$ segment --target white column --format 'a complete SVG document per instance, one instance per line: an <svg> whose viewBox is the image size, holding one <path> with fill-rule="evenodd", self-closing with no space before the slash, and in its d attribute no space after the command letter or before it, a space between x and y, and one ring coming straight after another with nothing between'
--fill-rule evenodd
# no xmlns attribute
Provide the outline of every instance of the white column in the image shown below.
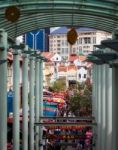
<svg viewBox="0 0 118 150"><path fill-rule="evenodd" d="M101 90L101 150L106 150L106 146L105 148L106 144L106 140L105 138L106 132L106 120L105 122L106 118L106 70L107 72L106 68L106 64L103 64L101 70L102 68L101 73L102 73L101 80L101 87L102 85Z"/></svg>
<svg viewBox="0 0 118 150"><path fill-rule="evenodd" d="M92 90L92 116L96 117L95 118L95 122L97 119L97 91L98 93L97 88L97 73L98 75L97 69L97 65L95 64L93 64L92 75L93 79L92 77L92 85L93 83ZM93 130L93 150L97 149L96 148L96 144L95 146L96 142L96 126L94 126L92 132Z"/></svg>
<svg viewBox="0 0 118 150"><path fill-rule="evenodd" d="M30 150L34 150L34 101L35 103L34 94L34 85L35 79L34 64L34 59L32 56L30 59L30 78L29 82L30 80L29 85L29 117L30 115L29 120L29 137L30 135L29 139L30 137L29 142L30 142L29 145Z"/></svg>
<svg viewBox="0 0 118 150"><path fill-rule="evenodd" d="M6 150L7 146L6 147L7 143L7 33L2 29L0 29L0 47L4 47L4 50L0 50L0 61L2 61L4 62L0 64L0 150Z"/></svg>
<svg viewBox="0 0 118 150"><path fill-rule="evenodd" d="M23 59L23 74L22 76L23 80L22 85L23 83L22 95L23 93L22 97L23 95L22 100L23 114L23 131L22 129L23 133L23 150L28 150L28 58L27 54L24 54Z"/></svg>
<svg viewBox="0 0 118 150"><path fill-rule="evenodd" d="M107 66L106 77L106 138L105 136L106 142L106 150L112 150L112 68L109 68L108 64Z"/></svg>
<svg viewBox="0 0 118 150"><path fill-rule="evenodd" d="M19 54L18 52L14 52L13 63L13 90L14 94L13 99L13 150L19 150L19 138L20 138L19 134L20 130L19 125L19 108L20 92L19 86L20 78L20 67L19 58Z"/></svg>
<svg viewBox="0 0 118 150"><path fill-rule="evenodd" d="M38 123L39 121L39 59L36 59L35 72L35 122ZM39 126L35 126L35 150L39 150Z"/></svg>
<svg viewBox="0 0 118 150"><path fill-rule="evenodd" d="M112 128L113 132L112 143L112 150L118 150L118 66L114 66L112 69L113 69L112 80L113 84L112 82L113 89L112 92L113 92L112 107L112 126L113 124Z"/></svg>
<svg viewBox="0 0 118 150"><path fill-rule="evenodd" d="M39 67L39 98L40 110L39 108L40 112L40 116L44 116L43 115L43 62L44 61L40 60ZM43 130L42 127L39 127L40 131L40 143L43 143L43 139L42 138L43 134ZM43 145L40 145L40 150L43 150ZM41 120L39 116L39 122L41 122Z"/></svg>
<svg viewBox="0 0 118 150"><path fill-rule="evenodd" d="M96 121L97 119L97 109L98 111L97 106L97 100L98 96L97 98L98 94L98 81L97 83L98 77L98 67L95 63L93 66L93 82L92 80L93 86L93 93L92 91L93 95L93 102L92 100L93 104L93 107L92 112L93 110L93 115L95 118Z"/></svg>
<svg viewBox="0 0 118 150"><path fill-rule="evenodd" d="M101 83L101 70L102 72L101 67L102 66L98 65L98 78L97 82L98 86L98 94L97 99L98 97L97 102L98 111L97 122L97 150L100 150L101 146L101 112L102 114L101 109L101 92L102 88Z"/></svg>
<svg viewBox="0 0 118 150"><path fill-rule="evenodd" d="M93 83L92 90L92 116L95 116L95 106L96 98L95 100L96 92L95 88L96 84L96 80L95 76L96 78L95 74L96 76L95 72L96 74L96 69L94 64L93 63L92 74L92 85Z"/></svg>

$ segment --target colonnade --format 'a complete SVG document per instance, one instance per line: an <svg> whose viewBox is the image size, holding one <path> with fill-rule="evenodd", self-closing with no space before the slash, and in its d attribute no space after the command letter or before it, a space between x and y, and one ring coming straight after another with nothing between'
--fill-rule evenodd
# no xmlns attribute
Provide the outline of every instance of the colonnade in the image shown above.
<svg viewBox="0 0 118 150"><path fill-rule="evenodd" d="M21 49L21 48L17 46L17 49L13 49L13 95L14 93L13 100L13 150L19 150L20 148L20 95L20 56L22 53L22 107L22 112L23 116L22 123L22 147L23 150L36 150L43 149L43 146L38 146L41 145L39 142L42 142L42 128L38 126L36 127L34 126L35 122L39 122L40 118L40 116L43 116L43 95L42 97L43 91L43 73L42 75L43 69L43 59L40 55L33 51L28 51L28 49ZM0 33L0 150L6 150L7 148L7 52L8 48L7 33L3 30L1 28Z"/></svg>
<svg viewBox="0 0 118 150"><path fill-rule="evenodd" d="M19 59L21 52L23 56L22 64L23 64L22 78L23 80L22 86L23 84L22 93L23 93L22 97L23 101L22 100L23 116L23 125L22 129L23 133L23 150L35 150L33 149L39 150L39 141L42 142L42 128L38 126L34 127L34 123L41 121L39 117L43 115L43 74L43 70L42 65L43 61L41 57L37 54L33 55L33 51L29 53L27 50L23 50L19 48L17 50L15 49L13 53L14 58L13 59L13 91L14 95L13 106L13 150L19 150L20 145L19 136L20 129L19 116L20 112L19 111L19 103L20 95L19 86L20 66ZM97 133L97 138L95 150L118 150L118 141L117 143L118 136L118 119L117 115L118 97L118 65L117 61L112 63L111 67L107 64L98 65L96 64L93 65L93 114L95 117L97 124L97 129L93 131ZM0 33L0 150L7 150L7 48L8 50L7 33L3 30L1 28ZM29 104L29 114L28 111L28 102ZM28 141L28 132L29 134L29 144ZM40 149L44 149L41 145ZM29 94L28 92L28 85L29 86ZM29 70L29 75L27 74ZM28 94L30 95L28 99ZM28 126L29 123L29 128Z"/></svg>
<svg viewBox="0 0 118 150"><path fill-rule="evenodd" d="M118 119L117 115L118 105L118 67L117 62L113 62L111 66L108 65L110 64L106 64L98 65L94 64L93 69L93 114L95 117L97 124L97 131L94 131L97 133L96 148L94 149L99 150L117 150L118 148L118 141L117 143L118 135Z"/></svg>

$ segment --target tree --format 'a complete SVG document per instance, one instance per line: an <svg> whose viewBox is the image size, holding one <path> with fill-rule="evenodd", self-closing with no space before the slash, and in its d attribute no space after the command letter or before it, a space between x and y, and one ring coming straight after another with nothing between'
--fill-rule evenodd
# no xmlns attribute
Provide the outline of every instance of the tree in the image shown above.
<svg viewBox="0 0 118 150"><path fill-rule="evenodd" d="M52 86L50 88L54 91L65 91L66 89L66 83L65 78L61 78L57 80L56 80Z"/></svg>
<svg viewBox="0 0 118 150"><path fill-rule="evenodd" d="M76 115L82 115L80 116L87 115L91 115L92 107L92 95L91 97L92 93L92 86L85 83L81 83L83 84L79 84L78 87L78 91L77 93L76 91L72 97L70 97L70 110Z"/></svg>

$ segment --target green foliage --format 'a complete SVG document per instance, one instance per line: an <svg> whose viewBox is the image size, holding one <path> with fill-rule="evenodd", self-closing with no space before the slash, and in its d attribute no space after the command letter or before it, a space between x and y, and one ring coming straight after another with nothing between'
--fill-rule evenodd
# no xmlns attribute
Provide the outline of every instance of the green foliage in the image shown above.
<svg viewBox="0 0 118 150"><path fill-rule="evenodd" d="M51 87L52 90L55 91L64 91L66 88L66 82L64 78L63 78L56 80L52 86Z"/></svg>
<svg viewBox="0 0 118 150"><path fill-rule="evenodd" d="M91 115L92 105L92 95L91 97L92 93L92 87L91 85L83 84L79 84L78 87L78 92L74 93L74 97L73 95L70 99L70 110L76 115L83 115L81 114L87 115Z"/></svg>

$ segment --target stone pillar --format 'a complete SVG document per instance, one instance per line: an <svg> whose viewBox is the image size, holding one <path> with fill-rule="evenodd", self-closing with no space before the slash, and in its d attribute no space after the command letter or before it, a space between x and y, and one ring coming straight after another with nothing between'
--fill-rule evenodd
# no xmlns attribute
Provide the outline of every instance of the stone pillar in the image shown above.
<svg viewBox="0 0 118 150"><path fill-rule="evenodd" d="M112 76L112 97L113 95L112 100L112 128L113 132L112 141L112 150L117 150L118 148L118 65L114 65L116 66L113 66L112 71L113 69Z"/></svg>
<svg viewBox="0 0 118 150"><path fill-rule="evenodd" d="M98 116L97 112L98 108L97 110L97 106L98 92L98 67L95 63L94 65L93 68L93 93L92 91L93 95L93 105L92 103L93 107L93 110L92 108L93 114L93 115L95 118L96 121L97 119L97 114Z"/></svg>
<svg viewBox="0 0 118 150"><path fill-rule="evenodd" d="M40 105L40 110L39 108L40 112L40 116L44 116L43 115L43 62L44 61L40 60L39 67L39 99L40 103L39 101ZM43 144L42 146L43 142L43 138L42 140L43 133L43 129L42 126L39 127L40 131L40 144L41 142L40 150L43 150ZM41 120L39 116L39 122L41 122Z"/></svg>
<svg viewBox="0 0 118 150"><path fill-rule="evenodd" d="M100 65L98 65L98 71L97 84L98 88L97 86L97 108L98 106L97 114L97 150L100 150L101 144L101 113L102 115L101 108L101 93L102 89L101 82L101 73L102 69Z"/></svg>
<svg viewBox="0 0 118 150"><path fill-rule="evenodd" d="M7 45L8 47L7 42L7 33L2 29L0 29L0 150L6 150L7 146L6 147L7 143Z"/></svg>
<svg viewBox="0 0 118 150"><path fill-rule="evenodd" d="M22 138L23 142L23 150L28 150L28 59L29 61L28 56L29 55L25 54L23 56L23 67L22 71L23 69L22 73L23 71L22 78L23 79L22 86L23 84L22 88L23 92L22 90L22 97L23 95L22 100L23 115L23 131L22 129L23 133L23 140Z"/></svg>
<svg viewBox="0 0 118 150"><path fill-rule="evenodd" d="M106 142L106 150L112 150L112 143L113 145L112 140L112 68L109 68L108 64L106 67L107 67L106 74L106 138L105 136Z"/></svg>
<svg viewBox="0 0 118 150"><path fill-rule="evenodd" d="M37 57L35 67L35 122L38 123L39 121L39 110L40 112L39 107L40 109L39 104L40 106L39 99L39 60ZM39 126L35 126L35 150L39 150Z"/></svg>
<svg viewBox="0 0 118 150"><path fill-rule="evenodd" d="M95 117L95 121L97 121L97 92L98 94L97 85L97 79L98 71L97 73L98 69L97 71L97 65L95 64L93 64L92 75L92 85L93 83L92 90L92 117L93 115ZM93 150L97 149L96 148L96 126L93 126L93 131L92 129L93 133Z"/></svg>
<svg viewBox="0 0 118 150"><path fill-rule="evenodd" d="M92 81L93 85L92 88L92 116L96 117L95 116L95 108L96 96L95 98L96 94L96 89L95 91L96 83L96 75L95 77L96 73L96 68L95 64L93 64L92 73Z"/></svg>
<svg viewBox="0 0 118 150"><path fill-rule="evenodd" d="M106 133L106 89L107 91L106 84L106 70L107 72L106 64L103 64L101 70L102 68L101 73L102 73L101 76L102 74L101 79L101 150L106 150L106 141L105 137Z"/></svg>
<svg viewBox="0 0 118 150"><path fill-rule="evenodd" d="M35 101L34 96L34 86L35 78L35 74L34 70L35 72L34 68L35 70L34 66L35 67L34 63L34 59L32 56L30 59L30 77L29 82L30 80L29 85L29 111L30 109L29 114L29 148L30 150L34 150L34 105Z"/></svg>
<svg viewBox="0 0 118 150"><path fill-rule="evenodd" d="M20 93L20 89L19 85L20 79L20 69L19 56L19 52L16 52L19 50L16 50L13 54L13 90L14 94L13 99L13 150L19 150L19 140L20 136L19 135L20 131L19 122L19 115L20 115L19 111L20 107L19 109L20 105L19 107Z"/></svg>

